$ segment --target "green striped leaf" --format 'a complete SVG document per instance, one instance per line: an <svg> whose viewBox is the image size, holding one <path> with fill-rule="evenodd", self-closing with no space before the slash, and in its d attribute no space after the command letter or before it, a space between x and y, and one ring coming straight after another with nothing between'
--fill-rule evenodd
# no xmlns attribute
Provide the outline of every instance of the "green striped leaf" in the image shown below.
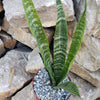
<svg viewBox="0 0 100 100"><path fill-rule="evenodd" d="M59 80L60 76L62 72L63 67L64 67L66 55L67 40L67 24L65 15L61 1L62 0L56 0L57 10L57 19L56 28L54 36L54 40L53 53L53 59L54 73L56 81L57 83Z"/></svg>
<svg viewBox="0 0 100 100"><path fill-rule="evenodd" d="M87 5L87 1L85 0L85 9L81 17L79 22L78 23L77 28L76 26L76 30L73 37L70 49L69 48L69 53L67 59L67 61L64 67L61 75L60 79L59 83L60 82L65 78L69 71L73 62L78 51L80 47L84 33L86 24L86 13Z"/></svg>
<svg viewBox="0 0 100 100"><path fill-rule="evenodd" d="M56 83L54 77L51 63L50 56L49 44L45 34L43 30L43 28L38 14L36 10L32 1L33 0L22 0L24 9L25 11L26 16L29 26L30 29L37 42L38 46L40 50L41 56L42 54L43 61L47 71L48 71L49 74L53 85L57 84Z"/></svg>
<svg viewBox="0 0 100 100"><path fill-rule="evenodd" d="M74 83L70 81L64 83L62 83L57 86L54 87L55 89L60 88L65 90L76 96L80 97L79 91L78 88L75 83Z"/></svg>

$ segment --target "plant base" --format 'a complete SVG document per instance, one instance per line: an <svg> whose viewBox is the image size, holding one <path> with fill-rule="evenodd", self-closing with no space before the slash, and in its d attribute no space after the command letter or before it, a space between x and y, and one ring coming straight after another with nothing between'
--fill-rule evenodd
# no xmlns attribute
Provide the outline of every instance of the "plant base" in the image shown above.
<svg viewBox="0 0 100 100"><path fill-rule="evenodd" d="M71 94L65 90L61 89L59 89L55 90L51 85L50 80L48 73L44 67L43 69L42 69L39 71L38 72L34 77L33 79L33 83L32 86L33 84L33 89L36 96L36 100L68 100ZM70 81L70 80L67 76L66 79L62 82Z"/></svg>

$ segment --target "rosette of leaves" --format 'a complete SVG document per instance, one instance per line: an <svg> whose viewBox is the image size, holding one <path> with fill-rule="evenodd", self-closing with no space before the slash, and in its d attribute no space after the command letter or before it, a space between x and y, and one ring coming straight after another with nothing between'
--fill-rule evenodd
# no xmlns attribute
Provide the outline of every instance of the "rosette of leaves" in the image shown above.
<svg viewBox="0 0 100 100"><path fill-rule="evenodd" d="M68 36L67 31L67 24L65 15L61 1L62 0L56 0L57 10L57 19L56 28L54 36L53 55L53 64L51 63L50 54L49 43L43 30L43 28L38 14L32 1L33 0L22 0L23 4L23 5L25 12L29 27L32 33L36 40L41 53L44 65L46 69L49 74L51 81L52 85L55 89L60 88L64 89L76 96L80 97L79 91L78 88L75 83L74 83L70 81L63 83L61 83L66 77L68 73L70 70L72 64L79 49L81 44L85 29L86 23L86 15L87 1L85 0L85 9L77 25L76 30L72 39L72 42L69 51L67 59L67 61L65 60L66 58L67 40Z"/></svg>

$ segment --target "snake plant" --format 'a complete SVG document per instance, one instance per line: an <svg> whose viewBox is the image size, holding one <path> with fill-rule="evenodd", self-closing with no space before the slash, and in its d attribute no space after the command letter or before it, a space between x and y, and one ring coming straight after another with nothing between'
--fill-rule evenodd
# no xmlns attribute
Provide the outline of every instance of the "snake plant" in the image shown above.
<svg viewBox="0 0 100 100"><path fill-rule="evenodd" d="M86 24L86 15L87 1L85 0L85 9L77 25L76 30L73 37L70 49L68 54L67 61L65 60L66 58L67 40L68 36L67 31L67 24L65 15L61 1L62 0L56 0L57 10L57 19L56 28L54 36L53 55L53 64L51 63L50 54L49 44L45 34L43 30L43 28L38 14L32 1L33 0L22 0L24 9L25 10L26 18L28 22L29 27L32 33L36 40L41 53L44 65L49 74L51 81L52 85L55 89L60 88L64 89L73 94L79 97L80 97L79 91L77 87L73 82L69 81L70 82L61 83L65 78L70 70L72 64L79 49L81 44L85 28Z"/></svg>

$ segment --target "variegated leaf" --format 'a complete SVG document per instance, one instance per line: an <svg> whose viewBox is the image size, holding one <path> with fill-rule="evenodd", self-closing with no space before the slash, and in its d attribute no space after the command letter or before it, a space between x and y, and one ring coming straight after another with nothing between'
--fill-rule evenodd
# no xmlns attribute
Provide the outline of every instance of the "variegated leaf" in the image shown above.
<svg viewBox="0 0 100 100"><path fill-rule="evenodd" d="M54 46L53 51L53 59L54 73L56 81L57 83L59 80L60 76L62 72L63 67L64 67L66 55L67 40L67 24L65 15L61 1L62 0L56 0L57 10L57 19L56 30L54 36L54 44L53 48Z"/></svg>
<svg viewBox="0 0 100 100"><path fill-rule="evenodd" d="M33 0L22 0L24 9L25 11L26 16L29 26L30 29L32 33L36 40L40 50L40 52L42 56L44 64L49 74L53 85L57 84L55 82L55 81L51 64L50 55L49 44L45 34L43 30L43 28L38 14L36 10L32 1Z"/></svg>
<svg viewBox="0 0 100 100"><path fill-rule="evenodd" d="M87 5L87 1L85 0L85 9L80 19L76 28L76 30L73 37L70 49L69 48L68 58L67 56L67 61L64 67L61 75L60 79L59 83L60 82L65 78L69 71L73 62L78 51L81 45L82 39L84 34L86 23L86 13Z"/></svg>

